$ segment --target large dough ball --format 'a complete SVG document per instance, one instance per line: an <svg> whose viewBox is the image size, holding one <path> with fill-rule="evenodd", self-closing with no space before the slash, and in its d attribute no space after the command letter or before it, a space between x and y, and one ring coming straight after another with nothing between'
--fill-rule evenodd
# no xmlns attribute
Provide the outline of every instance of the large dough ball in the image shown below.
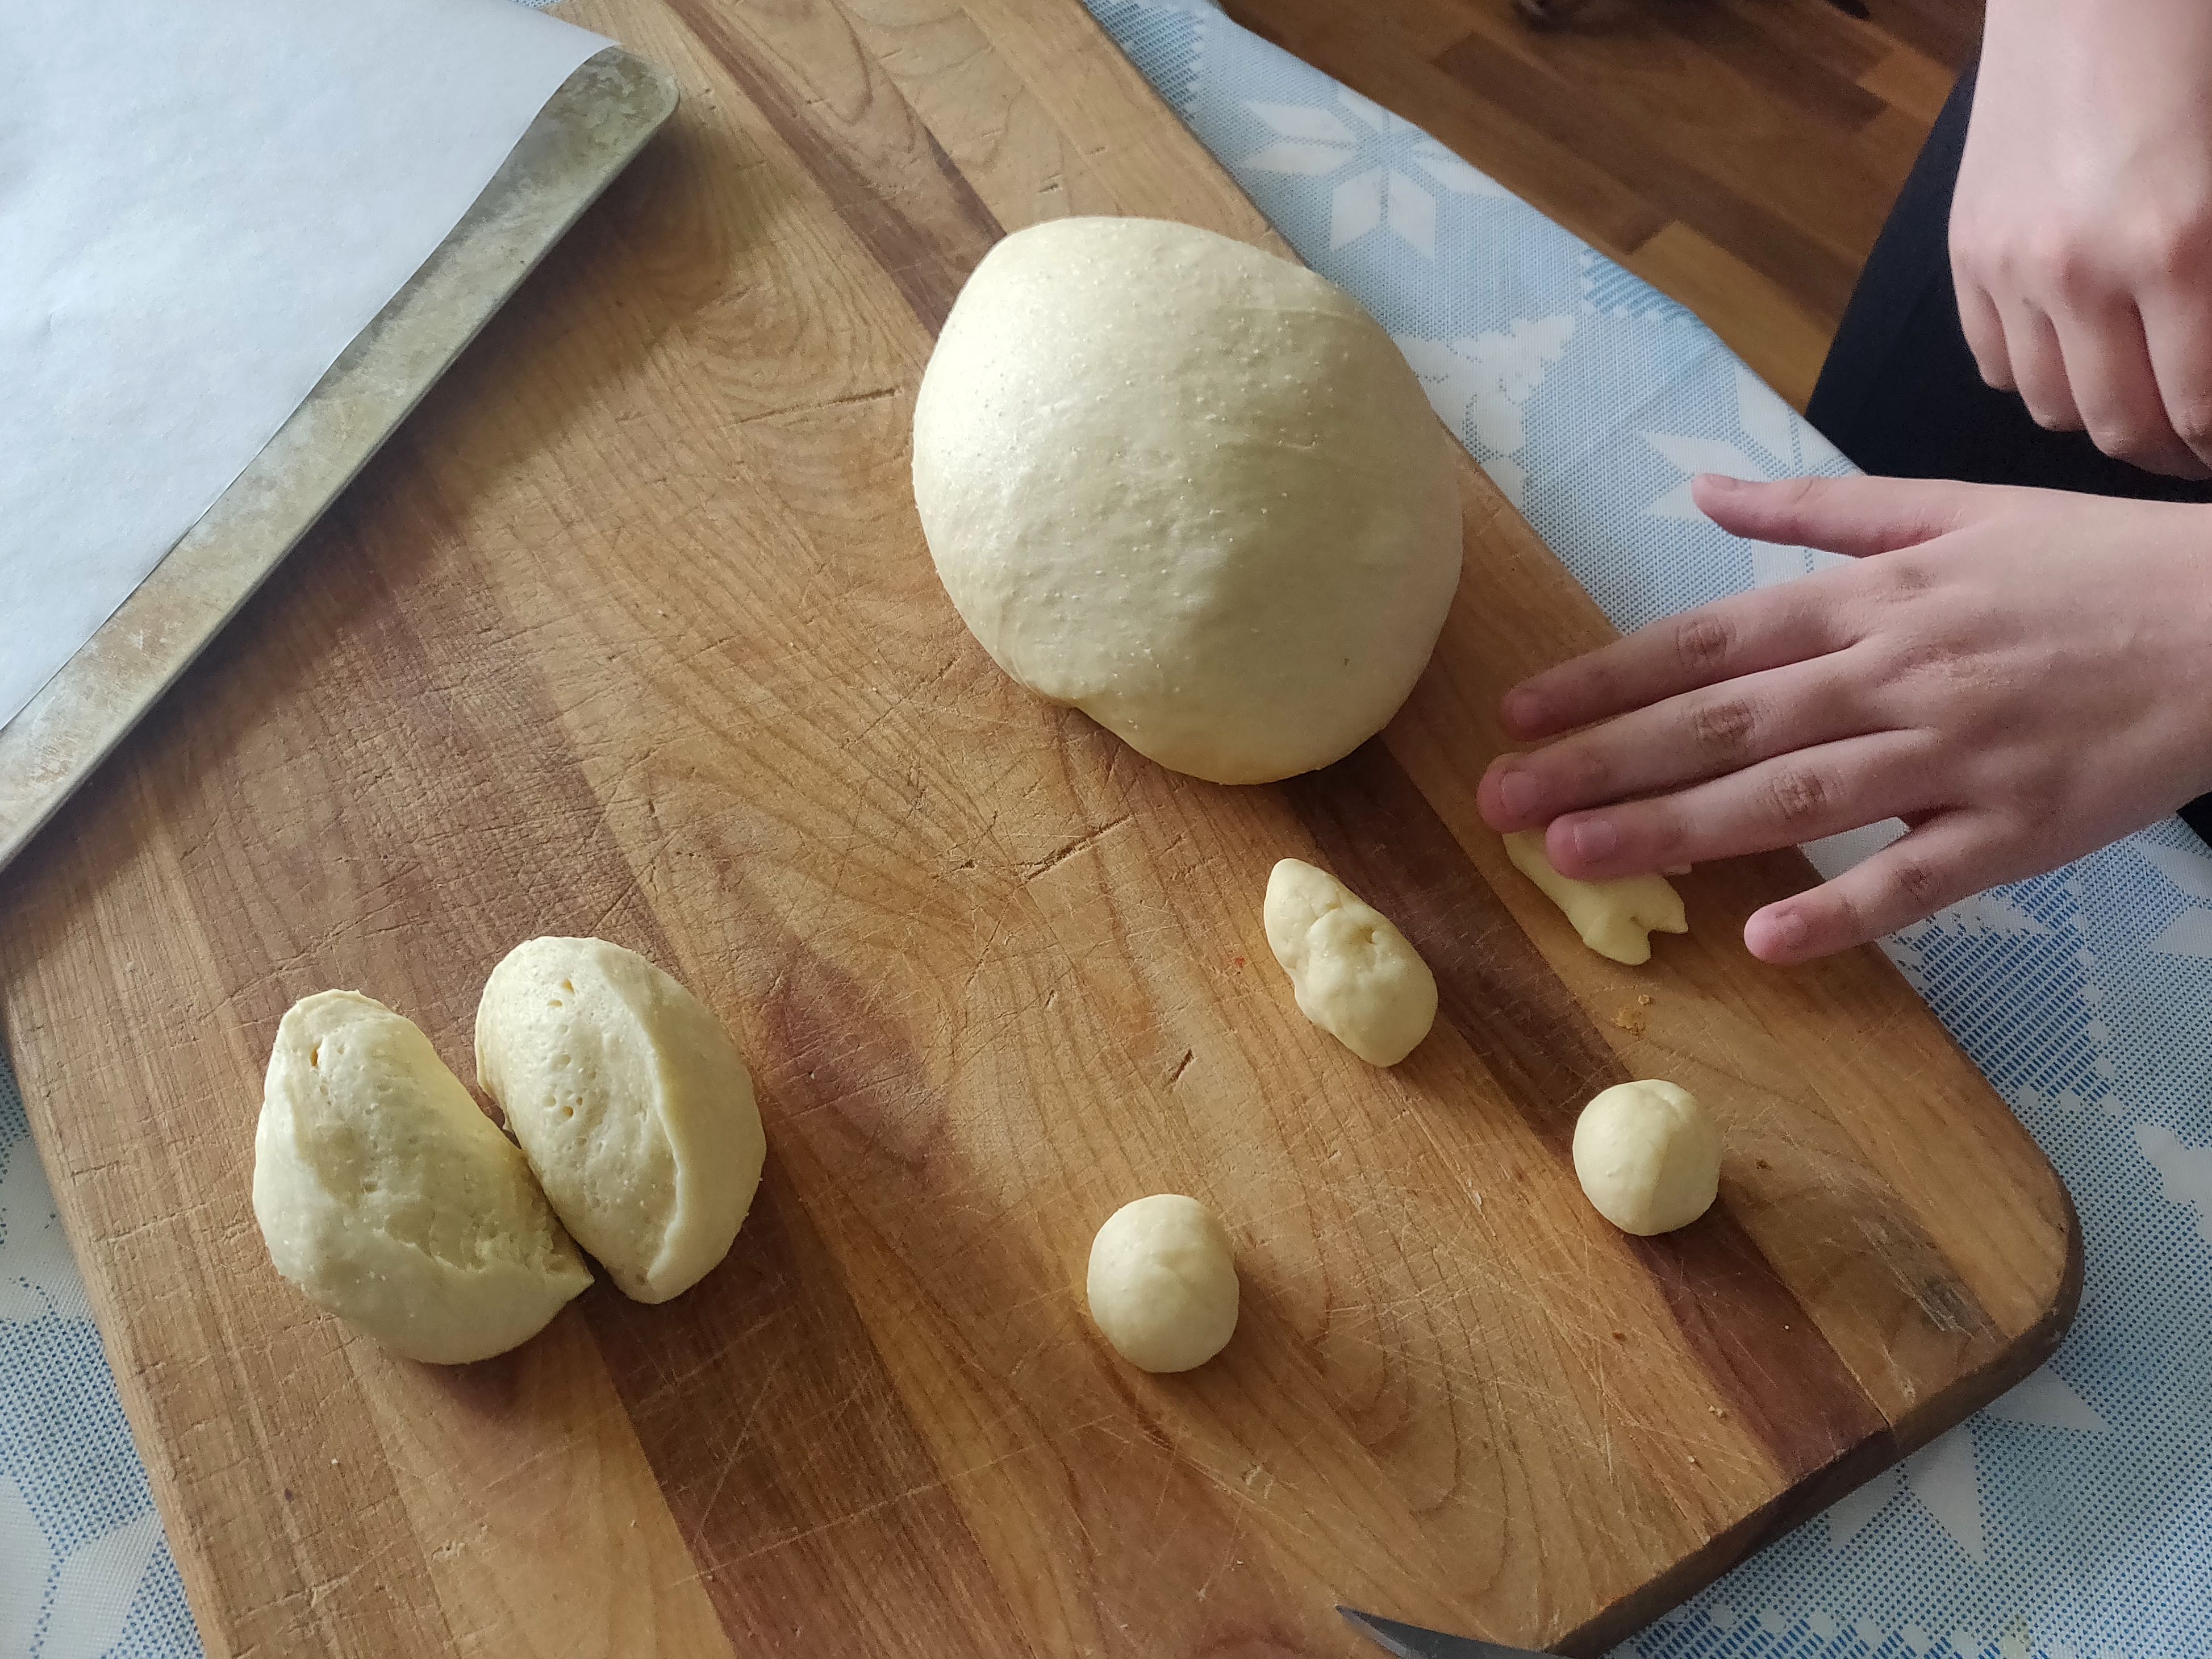
<svg viewBox="0 0 2212 1659"><path fill-rule="evenodd" d="M1437 982L1425 962L1394 924L1331 875L1302 860L1285 859L1273 867L1264 901L1263 921L1273 953L1291 978L1300 1012L1370 1064L1389 1066L1405 1058L1431 1030L1438 1004Z"/></svg>
<svg viewBox="0 0 2212 1659"><path fill-rule="evenodd" d="M283 1017L270 1056L255 1141L252 1207L277 1270L316 1304L413 1359L452 1364L490 1357L528 1340L592 1279L549 1208L520 1153L485 1115L416 1025L370 998L349 991L327 991L301 1000Z"/></svg>
<svg viewBox="0 0 2212 1659"><path fill-rule="evenodd" d="M475 1037L479 1085L498 1103L560 1219L627 1295L643 1303L662 1302L690 1287L724 1258L751 1203L764 1160L765 1141L747 1066L711 1012L665 972L635 952L598 939L538 938L516 947L491 973L478 1004Z"/></svg>
<svg viewBox="0 0 2212 1659"><path fill-rule="evenodd" d="M1330 763L1382 727L1409 693L1437 640L1462 567L1460 507L1450 441L1389 336L1343 291L1305 269L1217 234L1179 223L1074 217L1008 235L979 264L949 315L923 380L915 416L913 477L922 526L944 585L969 629L1002 668L1026 688L1079 708L1164 766L1222 783L1265 782Z"/></svg>
<svg viewBox="0 0 2212 1659"><path fill-rule="evenodd" d="M1717 1197L1721 1148L1717 1130L1705 1109L1687 1091L1668 1081L1644 1080L1614 1085L1592 1098L1577 1120L1572 1146L1574 1167L1585 1194L1601 1215L1624 1231L1641 1236L1658 1235L1686 1225L1704 1214Z"/></svg>
<svg viewBox="0 0 2212 1659"><path fill-rule="evenodd" d="M1113 1213L1095 1237L1088 1264L1087 1298L1094 1322L1123 1358L1147 1371L1161 1373L1188 1370L1213 1358L1229 1341L1237 1324L1239 1290L1228 1232L1215 1215L1197 1200L1164 1193L1135 1200Z"/></svg>

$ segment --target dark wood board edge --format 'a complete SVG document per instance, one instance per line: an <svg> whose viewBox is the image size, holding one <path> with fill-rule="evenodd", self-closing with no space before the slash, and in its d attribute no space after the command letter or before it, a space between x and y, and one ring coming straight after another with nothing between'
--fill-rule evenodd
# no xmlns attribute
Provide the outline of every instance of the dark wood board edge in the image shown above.
<svg viewBox="0 0 2212 1659"><path fill-rule="evenodd" d="M1606 1608L1560 1639L1557 1652L1596 1659L1708 1587L1764 1547L1814 1518L1843 1498L1966 1420L2021 1382L2056 1352L2078 1311L2085 1280L2085 1252L2079 1218L2071 1196L2054 1170L2054 1184L2063 1203L2068 1250L2063 1276L2045 1313L1990 1362L1933 1396L1919 1409L1798 1481L1662 1575Z"/></svg>

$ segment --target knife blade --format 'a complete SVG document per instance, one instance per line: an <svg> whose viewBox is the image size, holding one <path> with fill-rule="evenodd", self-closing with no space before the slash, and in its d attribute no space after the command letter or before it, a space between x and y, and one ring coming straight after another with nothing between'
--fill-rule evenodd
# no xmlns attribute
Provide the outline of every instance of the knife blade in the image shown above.
<svg viewBox="0 0 2212 1659"><path fill-rule="evenodd" d="M1436 1632L1339 1606L1336 1610L1352 1626L1399 1659L1550 1659L1533 1650Z"/></svg>

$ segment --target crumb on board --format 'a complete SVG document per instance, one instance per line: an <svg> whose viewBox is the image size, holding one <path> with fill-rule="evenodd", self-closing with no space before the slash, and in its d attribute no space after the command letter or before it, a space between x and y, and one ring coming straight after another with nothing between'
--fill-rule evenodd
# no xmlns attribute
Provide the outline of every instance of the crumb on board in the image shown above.
<svg viewBox="0 0 2212 1659"><path fill-rule="evenodd" d="M1632 1035L1644 1035L1648 1028L1648 1017L1642 1012L1652 1006L1655 1000L1650 993L1638 993L1632 1005L1623 1007L1612 1017L1615 1026Z"/></svg>

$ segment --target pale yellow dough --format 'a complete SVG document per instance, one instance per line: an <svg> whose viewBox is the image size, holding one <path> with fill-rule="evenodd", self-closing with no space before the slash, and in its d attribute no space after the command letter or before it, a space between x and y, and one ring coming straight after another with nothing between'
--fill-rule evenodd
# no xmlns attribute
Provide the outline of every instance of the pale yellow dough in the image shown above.
<svg viewBox="0 0 2212 1659"><path fill-rule="evenodd" d="M1096 1234L1088 1264L1086 1294L1093 1320L1119 1354L1140 1369L1157 1373L1184 1371L1210 1360L1227 1344L1236 1327L1240 1291L1229 1235L1218 1218L1200 1201L1181 1194L1160 1194L1133 1201L1115 1212Z"/></svg>
<svg viewBox="0 0 2212 1659"><path fill-rule="evenodd" d="M1626 1232L1645 1237L1676 1230L1701 1217L1716 1199L1722 1149L1717 1130L1705 1108L1684 1089L1663 1080L1641 1080L1613 1086L1594 1097L1579 1115L1573 1139L1572 1155L1577 1178L1591 1204L1607 1219Z"/></svg>
<svg viewBox="0 0 2212 1659"><path fill-rule="evenodd" d="M1431 1030L1437 1006L1437 982L1423 959L1395 925L1329 874L1297 859L1279 860L1271 872L1262 913L1272 951L1291 977L1300 1011L1370 1064L1387 1066L1403 1060Z"/></svg>
<svg viewBox="0 0 2212 1659"><path fill-rule="evenodd" d="M659 967L629 950L597 939L540 938L519 945L493 971L481 997L475 1030L479 1085L499 1103L556 1212L626 1295L645 1303L662 1302L690 1287L724 1258L753 1199L764 1159L764 1137L746 1065L710 1010Z"/></svg>
<svg viewBox="0 0 2212 1659"><path fill-rule="evenodd" d="M1541 832L1513 832L1503 836L1510 861L1558 906L1589 949L1626 965L1640 965L1650 959L1650 932L1687 933L1687 923L1681 897L1662 875L1652 874L1606 882L1586 882L1561 875L1548 860Z"/></svg>
<svg viewBox="0 0 2212 1659"><path fill-rule="evenodd" d="M408 1358L444 1364L485 1358L527 1340L591 1282L591 1275L555 1218L520 1152L499 1132L413 1023L360 993L329 990L301 1000L283 1016L271 1051L255 1141L252 1208L278 1272L313 1302Z"/></svg>
<svg viewBox="0 0 2212 1659"><path fill-rule="evenodd" d="M1198 227L1152 220L1076 216L1036 224L1006 237L979 263L945 319L918 392L911 471L921 524L946 592L980 643L1012 678L1047 698L1074 706L1161 765L1224 784L1271 781L1333 763L1381 728L1405 700L1431 653L1462 570L1459 453L1391 336L1344 290L1298 264Z"/></svg>

